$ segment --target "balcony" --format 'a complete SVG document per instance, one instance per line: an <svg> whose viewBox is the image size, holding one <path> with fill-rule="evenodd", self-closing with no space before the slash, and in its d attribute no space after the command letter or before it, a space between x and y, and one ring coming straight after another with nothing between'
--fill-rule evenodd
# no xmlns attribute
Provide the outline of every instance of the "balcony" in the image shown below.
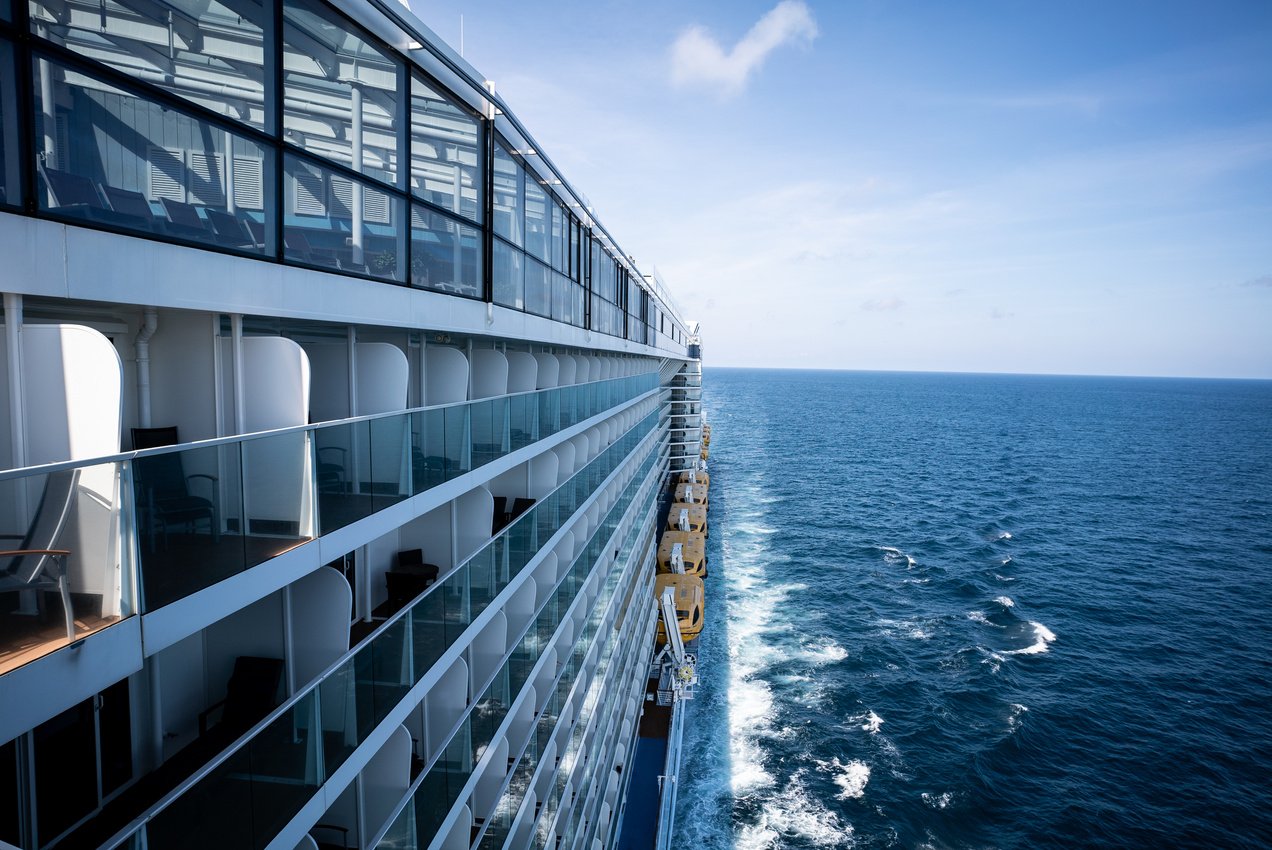
<svg viewBox="0 0 1272 850"><path fill-rule="evenodd" d="M0 472L0 499L18 530L6 544L7 550L28 553L8 556L11 574L23 577L0 617L0 676L133 615L153 611L266 562L321 535L328 534L527 447L658 387L658 375L651 373L324 424L160 448L97 459Z"/></svg>

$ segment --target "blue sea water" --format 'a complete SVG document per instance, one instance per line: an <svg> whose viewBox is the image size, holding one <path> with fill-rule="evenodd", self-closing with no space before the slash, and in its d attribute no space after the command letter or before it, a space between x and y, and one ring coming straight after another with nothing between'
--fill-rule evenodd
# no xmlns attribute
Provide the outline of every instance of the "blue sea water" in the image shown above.
<svg viewBox="0 0 1272 850"><path fill-rule="evenodd" d="M1272 836L1272 382L706 369L703 394L713 427L707 630L700 642L701 686L689 709L674 847L801 848L1270 847Z"/></svg>

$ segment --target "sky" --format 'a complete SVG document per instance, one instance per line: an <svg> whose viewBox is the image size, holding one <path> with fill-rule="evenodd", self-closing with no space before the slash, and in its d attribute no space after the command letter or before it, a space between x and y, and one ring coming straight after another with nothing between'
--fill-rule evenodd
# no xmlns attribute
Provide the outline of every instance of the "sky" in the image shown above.
<svg viewBox="0 0 1272 850"><path fill-rule="evenodd" d="M687 317L702 322L705 362L723 366L1272 378L1272 2L1121 0L1041 2L838 0L669 0L517 3L410 0L411 10L451 45L462 52L498 91L643 272L656 267Z"/></svg>

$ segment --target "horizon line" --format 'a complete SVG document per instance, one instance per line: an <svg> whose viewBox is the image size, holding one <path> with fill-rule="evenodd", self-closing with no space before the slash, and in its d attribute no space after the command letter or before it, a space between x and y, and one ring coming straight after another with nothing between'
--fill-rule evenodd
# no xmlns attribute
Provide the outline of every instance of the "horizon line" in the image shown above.
<svg viewBox="0 0 1272 850"><path fill-rule="evenodd" d="M831 372L850 372L868 374L960 375L1031 377L1117 378L1176 380L1214 380L1260 382L1272 382L1272 375L1262 377L1221 375L1190 375L1099 373L985 371L981 370L929 369L875 369L815 366L759 366L724 364L704 364L704 368L767 371Z"/></svg>

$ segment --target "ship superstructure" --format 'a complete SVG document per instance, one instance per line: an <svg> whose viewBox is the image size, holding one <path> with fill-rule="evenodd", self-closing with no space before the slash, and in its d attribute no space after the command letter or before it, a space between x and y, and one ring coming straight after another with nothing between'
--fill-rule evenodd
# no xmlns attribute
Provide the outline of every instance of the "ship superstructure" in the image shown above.
<svg viewBox="0 0 1272 850"><path fill-rule="evenodd" d="M0 396L0 841L22 848L587 848L615 844L658 619L654 541L669 474L691 468L701 453L700 364L695 335L656 274L643 275L488 83L398 3L370 0L0 0L0 291L4 292Z"/></svg>

